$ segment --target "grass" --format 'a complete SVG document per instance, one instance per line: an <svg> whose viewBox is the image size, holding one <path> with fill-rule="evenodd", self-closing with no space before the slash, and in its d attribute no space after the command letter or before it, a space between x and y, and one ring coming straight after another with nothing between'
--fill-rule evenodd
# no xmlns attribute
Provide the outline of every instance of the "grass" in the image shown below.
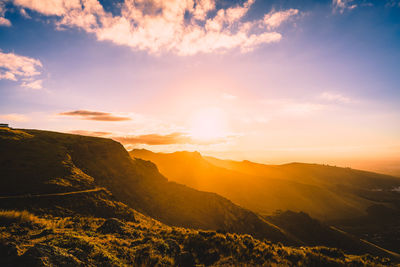
<svg viewBox="0 0 400 267"><path fill-rule="evenodd" d="M303 247L295 248L256 239L249 235L242 235L212 231L194 230L177 227L170 227L138 213L136 222L113 219L107 219L81 216L67 217L38 216L26 211L4 210L0 212L0 252L8 256L0 255L0 266L7 266L37 265L46 266L58 265L89 266L190 266L198 265L203 266L314 266L364 266L391 265L390 260L367 255L361 256L348 255L338 249L322 247Z"/></svg>
<svg viewBox="0 0 400 267"><path fill-rule="evenodd" d="M34 223L38 223L38 224L42 222L42 219L41 219L29 212L24 210L25 211L7 210L0 210L0 225L9 225L13 223L24 223L29 222Z"/></svg>

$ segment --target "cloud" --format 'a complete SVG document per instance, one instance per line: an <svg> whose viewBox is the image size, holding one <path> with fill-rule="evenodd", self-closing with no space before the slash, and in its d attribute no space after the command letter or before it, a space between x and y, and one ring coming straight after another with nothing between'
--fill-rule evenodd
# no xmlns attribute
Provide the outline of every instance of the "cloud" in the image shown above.
<svg viewBox="0 0 400 267"><path fill-rule="evenodd" d="M0 119L7 121L21 122L25 122L28 121L28 117L25 116L25 115L13 113L11 114L0 114Z"/></svg>
<svg viewBox="0 0 400 267"><path fill-rule="evenodd" d="M0 2L0 26L5 26L9 27L11 26L11 22L3 16L5 16L5 4L4 2Z"/></svg>
<svg viewBox="0 0 400 267"><path fill-rule="evenodd" d="M101 121L127 121L132 119L129 117L118 116L114 115L111 113L100 112L94 111L81 110L78 110L74 111L64 112L57 114L63 116L68 116L77 117L80 119L88 120Z"/></svg>
<svg viewBox="0 0 400 267"><path fill-rule="evenodd" d="M80 8L80 1L78 0L15 0L13 1L15 5L24 7L46 15L55 15L60 16L64 14L69 10L78 9Z"/></svg>
<svg viewBox="0 0 400 267"><path fill-rule="evenodd" d="M97 0L13 0L14 5L32 10L44 15L56 17L56 24L59 29L67 27L77 27L95 35L99 41L109 41L115 44L131 47L132 49L146 51L153 54L159 54L163 52L173 52L179 55L193 55L199 53L223 53L229 50L237 48L244 52L251 51L263 44L279 42L283 36L279 33L271 30L279 25L290 17L298 13L297 9L290 9L286 11L270 12L264 19L256 20L243 20L255 0L249 0L228 8L217 9L215 0L170 0L166 1L154 0L126 0L120 4L120 12L116 15L105 11L101 3Z"/></svg>
<svg viewBox="0 0 400 267"><path fill-rule="evenodd" d="M155 134L157 133L138 135L130 135L122 136L118 135L108 132L101 132L81 130L74 130L69 133L91 136L100 137L105 137L110 138L119 142L125 145L135 145L139 144L154 145L159 145L182 144L188 144L193 143L192 139L187 135L183 133L178 132L162 135L164 134Z"/></svg>
<svg viewBox="0 0 400 267"><path fill-rule="evenodd" d="M0 17L0 26L11 26L11 22L7 19L3 17Z"/></svg>
<svg viewBox="0 0 400 267"><path fill-rule="evenodd" d="M39 60L32 58L11 53L4 53L0 51L0 80L5 79L14 81L18 81L20 78L29 79L42 73L38 69L41 68L42 64ZM24 87L35 89L42 89L42 80L37 80L29 83L25 82L21 84Z"/></svg>
<svg viewBox="0 0 400 267"><path fill-rule="evenodd" d="M296 9L287 9L289 10L274 12L272 11L264 16L264 22L270 29L278 27L284 22L291 18L292 17L298 14L300 12Z"/></svg>
<svg viewBox="0 0 400 267"><path fill-rule="evenodd" d="M233 100L237 99L237 96L227 93L224 93L220 96L224 99L229 100Z"/></svg>
<svg viewBox="0 0 400 267"><path fill-rule="evenodd" d="M347 104L352 102L351 99L338 93L324 92L318 97L321 99L333 102L338 102Z"/></svg>
<svg viewBox="0 0 400 267"><path fill-rule="evenodd" d="M189 134L181 132L175 132L167 134L160 134L156 133L136 135L123 135L109 132L95 131L77 130L73 130L68 133L90 136L99 137L110 138L121 143L125 146L144 145L158 146L159 145L208 145L224 143L229 140L236 136L229 136L212 140L197 140L192 138Z"/></svg>
<svg viewBox="0 0 400 267"><path fill-rule="evenodd" d="M400 1L398 0L387 0L386 4L384 5L387 7L399 7L400 9Z"/></svg>
<svg viewBox="0 0 400 267"><path fill-rule="evenodd" d="M289 103L285 105L284 105L282 110L284 114L295 116L303 116L309 114L313 112L318 111L324 108L324 106L320 104L312 103Z"/></svg>
<svg viewBox="0 0 400 267"><path fill-rule="evenodd" d="M193 141L189 136L182 133L176 132L177 133L166 134L168 135L153 134L149 134L133 136L128 136L120 137L116 136L111 138L125 145L143 144L150 145L159 145L182 144L188 144L193 143Z"/></svg>
<svg viewBox="0 0 400 267"><path fill-rule="evenodd" d="M270 111L270 115L282 115L292 117L303 117L324 109L326 106L322 104L318 103L304 101L300 101L295 99L269 99L267 100L262 100L262 103L267 106L268 110Z"/></svg>
<svg viewBox="0 0 400 267"><path fill-rule="evenodd" d="M68 132L74 134L89 136L100 137L106 137L111 135L112 134L111 132L93 131L78 130L75 130Z"/></svg>
<svg viewBox="0 0 400 267"><path fill-rule="evenodd" d="M346 9L351 10L357 7L357 4L354 4L354 0L333 0L332 3L333 9L334 11L338 11L342 14Z"/></svg>
<svg viewBox="0 0 400 267"><path fill-rule="evenodd" d="M29 82L23 82L21 85L22 87L34 89L42 89L42 82L44 81L40 80L35 80L37 81Z"/></svg>

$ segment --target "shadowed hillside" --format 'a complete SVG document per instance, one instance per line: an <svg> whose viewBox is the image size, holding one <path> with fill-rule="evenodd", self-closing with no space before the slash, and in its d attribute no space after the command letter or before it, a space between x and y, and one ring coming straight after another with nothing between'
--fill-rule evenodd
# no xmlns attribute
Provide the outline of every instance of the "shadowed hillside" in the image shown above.
<svg viewBox="0 0 400 267"><path fill-rule="evenodd" d="M213 193L201 192L173 182L169 182L158 172L157 168L153 163L139 159L132 159L122 145L109 139L97 138L34 130L20 130L0 129L0 168L2 175L0 182L0 196L6 196L30 194L41 194L84 190L100 186L108 189L116 199L142 212L167 224L186 227L218 230L248 234L261 238L288 243L292 243L278 228L270 224L252 212L235 205L228 200ZM0 208L10 202L0 199Z"/></svg>

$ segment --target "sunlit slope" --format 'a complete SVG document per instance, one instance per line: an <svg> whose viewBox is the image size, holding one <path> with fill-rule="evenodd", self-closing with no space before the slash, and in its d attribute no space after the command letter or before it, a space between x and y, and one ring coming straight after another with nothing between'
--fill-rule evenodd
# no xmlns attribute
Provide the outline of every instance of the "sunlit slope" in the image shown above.
<svg viewBox="0 0 400 267"><path fill-rule="evenodd" d="M255 175L263 175L275 178L292 180L315 185L327 185L329 186L336 185L356 187L362 189L391 189L400 184L400 178L382 174L348 168L342 168L334 166L316 164L298 163L293 163L281 165L269 165L256 163L249 161L241 161L223 160L212 157L204 157L206 160L214 165L243 173Z"/></svg>
<svg viewBox="0 0 400 267"><path fill-rule="evenodd" d="M174 181L202 190L215 192L224 196L236 203L262 214L269 214L279 209L284 210L303 211L322 220L347 218L364 215L367 208L377 202L381 197L382 192L372 191L372 189L381 188L388 189L400 185L400 179L394 177L372 173L341 168L310 164L292 164L277 166L271 166L247 162L226 161L208 157L204 158L197 152L156 153L146 150L132 150L131 156L145 159L154 162L165 176Z"/></svg>
<svg viewBox="0 0 400 267"><path fill-rule="evenodd" d="M173 182L169 182L158 172L157 168L153 163L139 159L132 159L120 143L108 139L82 136L35 130L12 130L2 128L0 132L0 196L8 196L26 194L40 194L77 191L98 187L104 187L109 190L116 199L139 211L170 225L194 228L210 229L241 233L247 233L262 238L290 243L285 236L276 227L272 226L255 214L234 204L228 200L214 193L201 192Z"/></svg>

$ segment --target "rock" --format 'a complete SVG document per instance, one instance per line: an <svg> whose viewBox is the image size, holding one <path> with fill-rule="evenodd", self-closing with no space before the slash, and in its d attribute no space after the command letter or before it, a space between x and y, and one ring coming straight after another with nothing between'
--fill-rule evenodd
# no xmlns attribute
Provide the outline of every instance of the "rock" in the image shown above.
<svg viewBox="0 0 400 267"><path fill-rule="evenodd" d="M188 252L185 251L178 255L178 256L176 259L176 265L180 267L191 267L195 265L195 261L193 255L189 252Z"/></svg>
<svg viewBox="0 0 400 267"><path fill-rule="evenodd" d="M125 224L119 220L115 218L108 218L110 219L106 219L104 223L98 228L97 229L98 232L105 234L110 234L117 233L121 234L125 232Z"/></svg>
<svg viewBox="0 0 400 267"><path fill-rule="evenodd" d="M13 243L9 243L1 242L0 245L0 266L13 266L15 263L16 259L18 256L18 250L15 244Z"/></svg>

